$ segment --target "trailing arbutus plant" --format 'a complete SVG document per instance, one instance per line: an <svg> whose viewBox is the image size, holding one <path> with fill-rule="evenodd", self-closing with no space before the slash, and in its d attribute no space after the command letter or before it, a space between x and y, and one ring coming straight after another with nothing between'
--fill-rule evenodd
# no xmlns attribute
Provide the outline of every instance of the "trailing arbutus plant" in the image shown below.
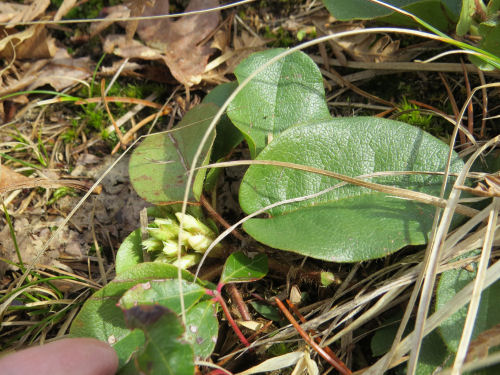
<svg viewBox="0 0 500 375"><path fill-rule="evenodd" d="M499 68L500 52L491 47L488 20L477 26L485 34L478 48L450 38L441 29L447 25L433 23L419 1L405 2L409 11L416 10L410 19L431 32L386 27L346 32L319 38L290 49L272 49L252 54L235 69L236 82L216 87L200 105L190 110L173 130L149 136L132 152L129 168L132 184L139 195L151 204L171 206L151 209L152 221L144 231L136 230L122 243L116 258L117 277L86 302L71 326L71 335L96 337L111 344L119 354L121 373L193 374L196 361L210 358L217 340L219 304L244 347L251 345L232 318L221 294L224 284L236 282L250 282L263 278L267 272L267 257L263 254L232 253L227 259L218 286L205 282L185 269L196 265L200 267L207 256L220 257L228 251L222 239L239 224L252 239L271 248L290 252L327 262L352 263L382 258L409 245L424 245L434 238L436 208L448 210L454 184L462 183L469 167L448 145L421 129L403 122L373 117L332 118L327 106L321 72L311 58L299 50L327 40L362 33L388 32L403 33L446 42L473 53L474 62L483 68ZM239 188L239 203L246 217L219 235L216 227L194 203L200 202L205 191L212 192L221 168L249 164ZM450 325L457 330L464 320L454 316L440 327L444 344L436 337L424 343L417 373L430 374L458 351L457 338L450 333ZM373 18L347 1L325 2L327 7L339 19ZM447 227L456 225L476 216L479 210L456 202ZM446 304L457 285L448 281L456 276L444 273L438 289L437 310ZM459 30L476 26L474 17L468 21L449 0L442 10L458 23ZM252 160L224 161L244 138ZM386 7L375 15L397 23L408 11ZM375 342L392 340L398 332L380 331ZM500 323L493 317L488 324L478 325L476 335ZM383 350L377 348L374 355L392 354L390 345ZM472 275L458 275L464 283L470 281Z"/></svg>

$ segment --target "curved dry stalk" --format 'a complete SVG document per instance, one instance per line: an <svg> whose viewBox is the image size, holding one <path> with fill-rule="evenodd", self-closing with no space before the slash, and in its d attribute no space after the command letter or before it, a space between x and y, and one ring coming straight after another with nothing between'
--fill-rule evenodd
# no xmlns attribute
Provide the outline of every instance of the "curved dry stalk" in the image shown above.
<svg viewBox="0 0 500 375"><path fill-rule="evenodd" d="M437 235L438 212L436 212L432 229L431 239L426 250L426 255L424 261L424 267L415 284L412 294L408 303L403 317L390 350L385 357L387 359L383 363L381 371L384 372L389 364L392 360L394 352L401 339L406 326L408 322L422 284L429 273L424 274L429 264L434 268L433 278L435 277L436 267L438 262L436 250L432 250L434 245L433 240ZM453 145L455 142L462 119L466 109L475 93L480 89L484 90L485 86L494 87L499 84L490 84L488 85L482 85L477 87L471 92L463 106L455 122L455 127L450 142L447 166L445 172L444 184L446 184L449 171L449 167L452 155ZM426 293L427 304L430 303L430 297L434 281L430 283L424 284L424 289L422 292L421 302L424 295ZM408 367L410 373L415 373L418 356L418 352L416 358L410 357L412 369ZM419 313L427 315L428 305L424 310L420 310L419 304ZM442 186L441 197L443 193L445 185ZM419 324L425 324L425 318ZM418 347L418 351L420 350L421 338ZM456 180L455 186L459 186ZM451 220L453 214L448 218ZM462 173L466 170L463 168Z"/></svg>
<svg viewBox="0 0 500 375"><path fill-rule="evenodd" d="M446 56L456 54L462 54L473 55L477 56L481 54L479 53L474 51L460 50L451 50L449 51L443 52L428 59L424 60L415 60L415 62L426 63L432 62Z"/></svg>
<svg viewBox="0 0 500 375"><path fill-rule="evenodd" d="M485 275L491 253L495 229L497 224L498 214L500 210L500 198L495 197L490 212L487 229L475 280L471 299L468 310L466 319L461 338L455 359L452 370L451 375L458 375L462 373L464 363L471 338L481 298L481 294L484 289L483 287Z"/></svg>
<svg viewBox="0 0 500 375"><path fill-rule="evenodd" d="M432 294L437 266L440 258L441 250L443 241L447 234L460 197L461 191L454 188L451 192L438 227L433 233L428 248L429 256L424 268L423 283L415 326L415 336L414 347L411 353L408 368L408 374L415 375L421 345L423 330ZM494 145L500 141L500 135L489 141L473 153L466 163L453 186L463 185L467 174L476 158L488 148ZM475 88L468 97L461 110L457 120L457 124L461 123L464 113L473 97L477 91L487 87L493 87L500 86L500 82L495 84L482 85ZM451 139L448 160L450 163L453 150L452 146L455 142L458 132L458 126L455 126ZM449 170L449 162L445 171L444 185L446 183ZM421 286L417 284L415 290Z"/></svg>
<svg viewBox="0 0 500 375"><path fill-rule="evenodd" d="M205 166L203 168L210 168L243 165L268 165L293 169L309 172L334 178L348 183L391 195L400 198L412 200L427 204L433 205L437 207L445 208L447 200L427 194L406 189L366 181L362 179L341 174L309 166L294 163L271 160L241 160L235 161L216 163ZM457 204L456 212L465 216L474 217L479 211L470 207ZM424 174L429 172L411 172L405 171L399 172L390 170L389 174Z"/></svg>
<svg viewBox="0 0 500 375"><path fill-rule="evenodd" d="M428 334L440 325L457 311L469 302L473 287L474 281L471 281L447 303L447 308L438 310L427 319L427 323L424 330L424 336ZM395 360L392 362L397 362L397 358L400 358L412 349L412 344L416 335L416 331L414 331L403 339L396 349L394 355ZM487 288L495 282L500 279L500 262L497 262L488 268L485 275L485 279L483 287ZM387 359L387 353L375 364L368 369L364 374L383 374L383 364Z"/></svg>

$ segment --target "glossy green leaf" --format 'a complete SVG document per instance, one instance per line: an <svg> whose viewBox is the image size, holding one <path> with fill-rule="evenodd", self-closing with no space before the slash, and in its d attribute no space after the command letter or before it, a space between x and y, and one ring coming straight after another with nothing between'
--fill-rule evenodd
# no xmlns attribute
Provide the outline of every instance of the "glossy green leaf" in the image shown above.
<svg viewBox="0 0 500 375"><path fill-rule="evenodd" d="M217 162L222 161L232 150L242 142L244 138L243 135L228 118L227 114L224 114L216 126L216 135L211 156L211 162ZM220 107L221 107L237 86L237 82L229 82L217 86L208 93L203 100L202 103L213 103ZM215 188L218 176L222 170L219 168L213 168L208 171L205 184L205 191L211 191Z"/></svg>
<svg viewBox="0 0 500 375"><path fill-rule="evenodd" d="M208 357L212 352L215 346L218 332L218 324L212 301L205 301L199 302L202 297L206 296L205 289L197 284L189 283L183 280L182 282L182 292L186 314L186 322L187 326L186 335L186 340L193 345L194 351L196 356L204 358ZM175 279L169 279L165 280L154 280L139 284L133 287L126 292L120 300L119 304L122 309L126 310L138 305L141 306L150 305L148 306L160 305L169 309L177 314L181 313L179 289L179 282Z"/></svg>
<svg viewBox="0 0 500 375"><path fill-rule="evenodd" d="M130 268L138 264L143 262L142 238L140 229L136 229L126 237L120 246L116 254L115 265L115 269L117 274L121 273Z"/></svg>
<svg viewBox="0 0 500 375"><path fill-rule="evenodd" d="M451 32L455 27L458 13L455 13L443 5L444 2L437 0L425 0L415 2L404 7L404 10L418 17L438 29L444 32ZM420 25L407 16L394 11L392 14L383 17L377 18L379 22L401 27L420 28ZM458 11L461 9L458 6Z"/></svg>
<svg viewBox="0 0 500 375"><path fill-rule="evenodd" d="M118 354L120 368L129 360L132 353L131 348L136 348L144 342L144 338L140 332L132 331L126 326L122 311L117 305L118 301L126 291L135 285L157 279L169 277L176 278L178 271L176 267L169 264L155 263L148 262L139 264L117 275L114 280L91 296L85 303L71 325L70 334L75 337L93 337L111 344ZM188 271L182 271L183 277L190 282L194 279Z"/></svg>
<svg viewBox="0 0 500 375"><path fill-rule="evenodd" d="M134 188L141 197L149 202L157 204L183 200L188 171L199 144L203 136L218 108L213 104L202 104L187 112L181 121L172 131L151 135L142 142L132 154L129 165L129 172L131 181ZM201 168L196 174L193 184L193 191L188 198L192 201L197 200L201 192L206 170ZM198 165L206 164L209 160L211 147L216 133L213 132L210 139L205 145Z"/></svg>
<svg viewBox="0 0 500 375"><path fill-rule="evenodd" d="M480 48L497 56L497 61L500 60L500 20L498 17L497 19L486 22L481 23L478 29L482 39L479 45ZM471 55L470 60L481 69L490 71L496 69L490 64L486 63L480 59L476 56Z"/></svg>
<svg viewBox="0 0 500 375"><path fill-rule="evenodd" d="M270 137L274 137L290 127L300 124L329 119L331 117L326 103L322 76L316 64L304 52L296 52L277 61L255 77L236 97L231 103L228 112L229 117L245 136L252 156L255 157L266 145ZM284 51L283 49L273 49L255 53L239 64L235 71L235 75L240 83L258 68L275 56Z"/></svg>
<svg viewBox="0 0 500 375"><path fill-rule="evenodd" d="M434 213L434 207L394 197L365 188L352 185L345 185L332 191L309 200L276 207L269 211L270 218L251 219L242 226L254 239L275 248L292 251L319 259L337 262L353 262L383 257L407 245L426 244ZM420 129L401 122L371 117L336 118L332 121L291 128L278 137L259 155L258 159L285 161L323 169L350 176L359 176L387 171L444 171L449 146ZM271 166L253 165L247 170L240 188L240 205L248 215L272 203L320 192L341 182L331 178L307 172ZM426 175L376 176L371 181L439 196L443 177ZM451 170L458 173L463 163L454 153Z"/></svg>
<svg viewBox="0 0 500 375"><path fill-rule="evenodd" d="M251 258L246 256L243 252L234 252L227 259L222 273L220 282L225 283L223 284L238 282L248 282L257 280L262 278L268 273L268 265L267 256L264 254L258 254Z"/></svg>
<svg viewBox="0 0 500 375"><path fill-rule="evenodd" d="M244 138L241 132L235 127L226 114L224 114L221 118L216 127L216 136L213 147L211 158L212 161L217 161L229 154L236 146L242 142ZM217 86L209 92L202 102L203 103L211 103L215 104L220 108L235 89L237 86L237 82L229 82Z"/></svg>
<svg viewBox="0 0 500 375"><path fill-rule="evenodd" d="M126 291L119 302L121 309L128 309L136 305L147 304L153 305L158 304L168 308L178 314L181 313L179 286L178 280L174 279L166 279L164 280L153 280L138 284ZM193 306L197 302L205 295L205 289L197 284L189 283L182 279L182 293L186 310Z"/></svg>
<svg viewBox="0 0 500 375"><path fill-rule="evenodd" d="M145 338L145 345L137 354L134 362L140 373L152 375L187 375L194 374L194 355L192 347L182 339L184 329L175 312L161 305L137 305L124 310L125 320L129 329L139 329L143 331Z"/></svg>
<svg viewBox="0 0 500 375"><path fill-rule="evenodd" d="M334 17L339 20L366 19L373 19L395 13L391 9L367 0L323 0L324 5ZM440 4L449 11L454 19L457 19L461 8L461 0L426 1L418 0L390 0L384 2L391 5L410 11L411 5L419 3L426 5L433 3ZM422 13L412 13L425 20L432 15L430 12L425 12L425 6L421 6Z"/></svg>
<svg viewBox="0 0 500 375"><path fill-rule="evenodd" d="M472 22L472 18L475 12L475 4L474 0L462 0L462 8L460 13L459 20L456 27L456 31L458 36L462 36L469 32L470 26Z"/></svg>
<svg viewBox="0 0 500 375"><path fill-rule="evenodd" d="M215 309L215 305L213 301L208 300L200 302L195 305L187 312L186 319L186 340L193 346L195 356L202 358L208 358L214 350L218 335L218 321Z"/></svg>
<svg viewBox="0 0 500 375"><path fill-rule="evenodd" d="M278 322L283 320L283 316L282 316L280 311L278 308L267 303L262 302L258 301L251 301L250 304L257 312L265 318L271 320L276 321Z"/></svg>
<svg viewBox="0 0 500 375"><path fill-rule="evenodd" d="M472 270L462 268L445 271L441 276L438 286L436 296L436 310L445 308L448 303L461 289L474 280L477 272L477 262L471 263ZM500 281L499 280L482 292L481 300L472 336L472 339L476 338L479 334L499 324L500 320L499 308L500 302ZM439 329L442 337L449 350L456 352L459 344L465 322L466 317L469 304L467 304L440 325ZM481 371L482 374L498 374L500 370L500 365L497 365ZM473 252L468 255L476 254L479 252ZM497 346L495 350L499 349Z"/></svg>

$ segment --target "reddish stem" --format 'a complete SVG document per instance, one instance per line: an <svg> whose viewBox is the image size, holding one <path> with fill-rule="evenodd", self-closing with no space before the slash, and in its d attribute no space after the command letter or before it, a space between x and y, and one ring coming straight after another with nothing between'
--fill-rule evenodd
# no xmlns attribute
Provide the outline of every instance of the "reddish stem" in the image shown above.
<svg viewBox="0 0 500 375"><path fill-rule="evenodd" d="M307 343L316 350L321 357L322 357L343 375L349 375L353 373L348 369L346 369L338 363L326 353L324 349L321 347L314 341L311 338L302 328L282 302L275 296L275 301L282 312L285 316L298 332Z"/></svg>
<svg viewBox="0 0 500 375"><path fill-rule="evenodd" d="M327 346L325 346L324 349L327 354L335 361L339 363L340 367L341 366L345 369L346 373L350 374L352 372L351 371L337 355ZM286 299L286 301L290 308L296 315L302 323L306 323L306 319L305 318L300 312L297 308L290 300ZM314 339L316 343L320 344L322 340L318 337L317 337ZM313 335L317 333L316 331L310 329L309 333L313 334Z"/></svg>
<svg viewBox="0 0 500 375"><path fill-rule="evenodd" d="M243 320L248 321L252 320L251 317L250 313L239 291L235 285L233 284L228 284L227 286L227 290L230 295L232 300L236 305L240 313Z"/></svg>
<svg viewBox="0 0 500 375"><path fill-rule="evenodd" d="M223 285L222 283L218 283L217 290L206 290L206 293L214 297L214 300L218 302L221 306L226 317L229 323L240 340L247 348L250 344L241 331L232 317L230 311L220 293L220 289L222 289Z"/></svg>

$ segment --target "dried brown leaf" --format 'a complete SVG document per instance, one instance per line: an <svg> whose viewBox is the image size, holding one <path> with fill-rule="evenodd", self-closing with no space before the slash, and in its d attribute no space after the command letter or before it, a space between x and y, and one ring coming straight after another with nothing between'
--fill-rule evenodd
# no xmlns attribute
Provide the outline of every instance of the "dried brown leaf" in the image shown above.
<svg viewBox="0 0 500 375"><path fill-rule="evenodd" d="M105 17L104 21L100 22L92 23L90 27L90 36L91 38L101 32L108 27L114 23L113 19L120 18L126 18L130 16L130 9L124 5L119 5L115 6L106 8L101 12L101 16Z"/></svg>
<svg viewBox="0 0 500 375"><path fill-rule="evenodd" d="M144 13L146 6L152 7L156 0L126 0L125 5L130 9L130 13L131 17L136 17L140 16ZM133 21L127 22L126 27L126 31L127 39L130 40L132 39L138 26L139 22L137 19Z"/></svg>
<svg viewBox="0 0 500 375"><path fill-rule="evenodd" d="M208 46L200 43L212 34L219 23L220 16L219 11L183 17L175 21L168 19L157 20L153 23L148 20L139 22L137 31L142 40L148 45L161 50L164 54L163 59L174 77L180 82L189 86L201 82L209 56L215 51ZM185 12L218 7L218 0L191 0ZM169 2L165 0L157 0L154 7L146 10L145 15L165 14L165 8Z"/></svg>
<svg viewBox="0 0 500 375"><path fill-rule="evenodd" d="M56 54L47 66L40 73L35 81L27 87L29 90L48 84L58 91L75 84L90 77L92 73L92 68L89 57L75 58L70 57L65 49L58 49Z"/></svg>
<svg viewBox="0 0 500 375"><path fill-rule="evenodd" d="M29 6L25 7L21 12L12 17L6 28L14 27L18 23L28 22L33 20L44 14L45 11L50 4L50 0L37 0L32 2Z"/></svg>
<svg viewBox="0 0 500 375"><path fill-rule="evenodd" d="M0 192L8 191L10 186L25 183L31 179L23 175L14 171L8 167L4 165L0 165Z"/></svg>
<svg viewBox="0 0 500 375"><path fill-rule="evenodd" d="M0 58L5 58L11 61L14 57L17 59L40 59L53 57L57 49L53 38L49 37L46 28L42 25L35 25L17 33L15 30L8 30L11 35L6 36L0 40ZM8 31L5 29L0 31L6 32Z"/></svg>
<svg viewBox="0 0 500 375"><path fill-rule="evenodd" d="M145 60L161 60L163 57L160 51L146 46L140 42L136 40L127 40L126 36L122 35L108 35L104 42L103 48L104 52L108 53L112 53L125 58L139 58Z"/></svg>
<svg viewBox="0 0 500 375"><path fill-rule="evenodd" d="M20 4L16 3L4 2L0 4L0 22L4 23L8 22L18 15L24 12L25 12L26 8L29 8L29 5Z"/></svg>
<svg viewBox="0 0 500 375"><path fill-rule="evenodd" d="M148 60L156 60L161 59L168 67L174 77L180 82L189 86L199 83L202 79L210 55L215 51L206 40L214 33L219 22L220 16L218 11L182 17L175 21L171 19L155 19L141 20L137 26L137 33L146 46L137 41L114 35L106 38L104 45L104 50L109 53L113 53L122 57L137 58ZM169 0L155 0L153 7L148 7L148 2L144 1L133 2L135 7L127 12L143 10L142 16L154 16L168 14L169 10ZM186 8L186 12L211 8L218 6L218 0L192 0ZM108 8L109 16L116 17L117 12L124 12L123 8ZM130 29L126 32L130 33Z"/></svg>
<svg viewBox="0 0 500 375"><path fill-rule="evenodd" d="M27 89L30 90L49 84L55 89L59 91L76 83L80 80L84 80L91 76L92 72L92 67L90 62L90 58L86 57L74 59L70 57L66 50L62 48L58 49L53 59L40 59L33 62L25 62L17 66L14 72L10 74L6 73L2 77L3 81L0 85L0 96L2 96Z"/></svg>

